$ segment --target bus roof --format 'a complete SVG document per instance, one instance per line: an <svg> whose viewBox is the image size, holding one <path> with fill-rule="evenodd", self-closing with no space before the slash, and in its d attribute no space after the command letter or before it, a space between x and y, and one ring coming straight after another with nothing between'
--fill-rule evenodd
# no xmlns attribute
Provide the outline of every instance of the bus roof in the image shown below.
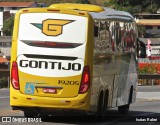
<svg viewBox="0 0 160 125"><path fill-rule="evenodd" d="M104 11L104 8L100 6L88 4L76 4L72 3L74 4L70 3L63 3L61 4L53 4L50 6L48 7L51 8L56 8L67 9L78 10L83 11L96 12L100 12Z"/></svg>
<svg viewBox="0 0 160 125"><path fill-rule="evenodd" d="M106 9L102 12L96 13L92 12L88 12L92 15L93 18L98 19L102 19L100 20L106 19L113 20L117 21L115 20L122 21L128 21L126 22L130 21L134 21L134 19L132 15L128 13L123 11L119 11L109 8L103 8Z"/></svg>
<svg viewBox="0 0 160 125"><path fill-rule="evenodd" d="M95 5L87 4L75 4L69 3L66 3L62 4L52 4L49 8L67 9L72 10L82 11L86 11L95 19L104 20L109 19L107 20L123 21L127 21L125 22L132 21L130 22L134 21L134 19L132 15L128 13L123 11L119 11L109 8L107 8Z"/></svg>

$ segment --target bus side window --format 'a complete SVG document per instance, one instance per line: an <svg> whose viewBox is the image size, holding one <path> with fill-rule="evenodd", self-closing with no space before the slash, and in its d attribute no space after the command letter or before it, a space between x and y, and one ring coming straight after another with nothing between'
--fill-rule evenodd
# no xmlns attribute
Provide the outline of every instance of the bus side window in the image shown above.
<svg viewBox="0 0 160 125"><path fill-rule="evenodd" d="M111 32L109 31L110 25L110 21L106 20L102 20L95 22L94 31L94 38L95 36L94 40L95 40L94 42L95 48L97 51L98 52L102 54L110 53L112 52L111 47Z"/></svg>
<svg viewBox="0 0 160 125"><path fill-rule="evenodd" d="M126 51L132 52L130 51L135 51L135 47L136 37L136 31L134 30L136 30L134 26L134 23L128 23L128 28L126 36L126 42L125 40L126 44Z"/></svg>
<svg viewBox="0 0 160 125"><path fill-rule="evenodd" d="M111 47L113 48L111 48L113 52L115 51L116 47L116 42L115 44L116 40L115 35L116 30L115 23L113 20L110 24L110 28L111 40Z"/></svg>
<svg viewBox="0 0 160 125"><path fill-rule="evenodd" d="M116 50L119 52L123 52L122 39L122 33L121 28L122 30L121 25L123 23L119 22L116 22L116 36L115 34L116 40L116 48L117 46Z"/></svg>
<svg viewBox="0 0 160 125"><path fill-rule="evenodd" d="M122 37L121 34L121 29L120 22L116 22L114 21L112 22L111 23L110 30L112 39L111 42L112 47L112 51L122 51L122 47L121 38Z"/></svg>
<svg viewBox="0 0 160 125"><path fill-rule="evenodd" d="M124 23L125 32L124 41L124 51L128 52L129 50L130 52L130 39L131 41L130 34L130 28L129 23Z"/></svg>

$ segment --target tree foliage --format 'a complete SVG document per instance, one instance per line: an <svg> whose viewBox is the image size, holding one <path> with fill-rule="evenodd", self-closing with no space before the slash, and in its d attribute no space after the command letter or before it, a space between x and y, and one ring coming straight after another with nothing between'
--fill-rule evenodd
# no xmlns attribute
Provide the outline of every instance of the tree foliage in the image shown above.
<svg viewBox="0 0 160 125"><path fill-rule="evenodd" d="M81 4L95 3L92 1L103 1L104 5L106 6L110 6L116 9L120 10L124 10L130 12L131 14L144 12L155 13L160 7L160 0L3 0L1 1L8 2L27 2L25 1L30 2L45 2L48 6L55 3L83 3Z"/></svg>
<svg viewBox="0 0 160 125"><path fill-rule="evenodd" d="M156 12L160 7L160 0L110 0L107 2L105 2L105 5L113 5L111 6L115 8L115 9L128 11L129 12L133 14L136 13L148 12L149 13L156 13Z"/></svg>
<svg viewBox="0 0 160 125"><path fill-rule="evenodd" d="M86 4L90 4L90 1L88 0L76 0L76 3Z"/></svg>
<svg viewBox="0 0 160 125"><path fill-rule="evenodd" d="M156 12L160 7L160 0L103 0L104 2L104 6L109 6L119 10L122 10L130 12L132 14L145 12L152 13L156 13ZM76 3L74 2L78 3L87 4L92 3L92 0L3 0L1 1L8 2L40 2L45 2L48 6L55 3L61 3L59 2L65 3L69 2ZM2 29L5 36L6 35L12 35L14 22L14 17L12 17L4 21L4 25ZM142 27L139 29L139 33L142 35L145 30L144 27Z"/></svg>
<svg viewBox="0 0 160 125"><path fill-rule="evenodd" d="M14 20L14 16L13 16L9 18L4 21L3 28L2 29L4 36L11 36L13 31Z"/></svg>
<svg viewBox="0 0 160 125"><path fill-rule="evenodd" d="M142 25L138 25L138 32L139 36L143 38L146 32L146 27Z"/></svg>

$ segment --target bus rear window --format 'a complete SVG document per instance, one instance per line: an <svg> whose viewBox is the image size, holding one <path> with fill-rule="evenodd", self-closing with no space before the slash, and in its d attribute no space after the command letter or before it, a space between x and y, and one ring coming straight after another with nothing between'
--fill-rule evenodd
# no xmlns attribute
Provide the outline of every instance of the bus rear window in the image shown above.
<svg viewBox="0 0 160 125"><path fill-rule="evenodd" d="M81 45L83 44L75 43L68 43L64 42L64 43L55 42L41 41L22 41L28 45L38 47L53 48L75 48Z"/></svg>
<svg viewBox="0 0 160 125"><path fill-rule="evenodd" d="M88 21L86 17L79 16L73 15L64 14L52 13L24 13L26 14L21 14L20 19L18 34L18 37L20 41L30 41L32 42L27 43L33 46L43 46L47 47L51 46L58 47L76 47L78 42L78 44L82 44L86 42L87 38L87 27ZM38 41L39 42L34 42L34 41ZM59 43L61 44L56 44Z"/></svg>

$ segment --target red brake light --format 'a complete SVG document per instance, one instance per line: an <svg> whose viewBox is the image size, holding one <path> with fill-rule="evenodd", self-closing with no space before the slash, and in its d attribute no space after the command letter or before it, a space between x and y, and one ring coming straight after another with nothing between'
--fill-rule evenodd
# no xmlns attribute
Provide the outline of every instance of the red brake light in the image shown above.
<svg viewBox="0 0 160 125"><path fill-rule="evenodd" d="M12 64L11 75L11 82L14 89L19 90L19 82L18 69L17 62L13 62Z"/></svg>
<svg viewBox="0 0 160 125"><path fill-rule="evenodd" d="M88 83L89 81L89 74L85 73L87 74L84 74L84 83Z"/></svg>
<svg viewBox="0 0 160 125"><path fill-rule="evenodd" d="M51 48L49 47L56 48L76 48L74 47L79 46L79 44L69 43L64 43L50 42L32 42L28 44L32 46L43 47L48 47Z"/></svg>
<svg viewBox="0 0 160 125"><path fill-rule="evenodd" d="M79 94L82 94L86 92L87 91L88 91L90 84L90 75L89 66L85 66L83 70L82 78L80 87Z"/></svg>

